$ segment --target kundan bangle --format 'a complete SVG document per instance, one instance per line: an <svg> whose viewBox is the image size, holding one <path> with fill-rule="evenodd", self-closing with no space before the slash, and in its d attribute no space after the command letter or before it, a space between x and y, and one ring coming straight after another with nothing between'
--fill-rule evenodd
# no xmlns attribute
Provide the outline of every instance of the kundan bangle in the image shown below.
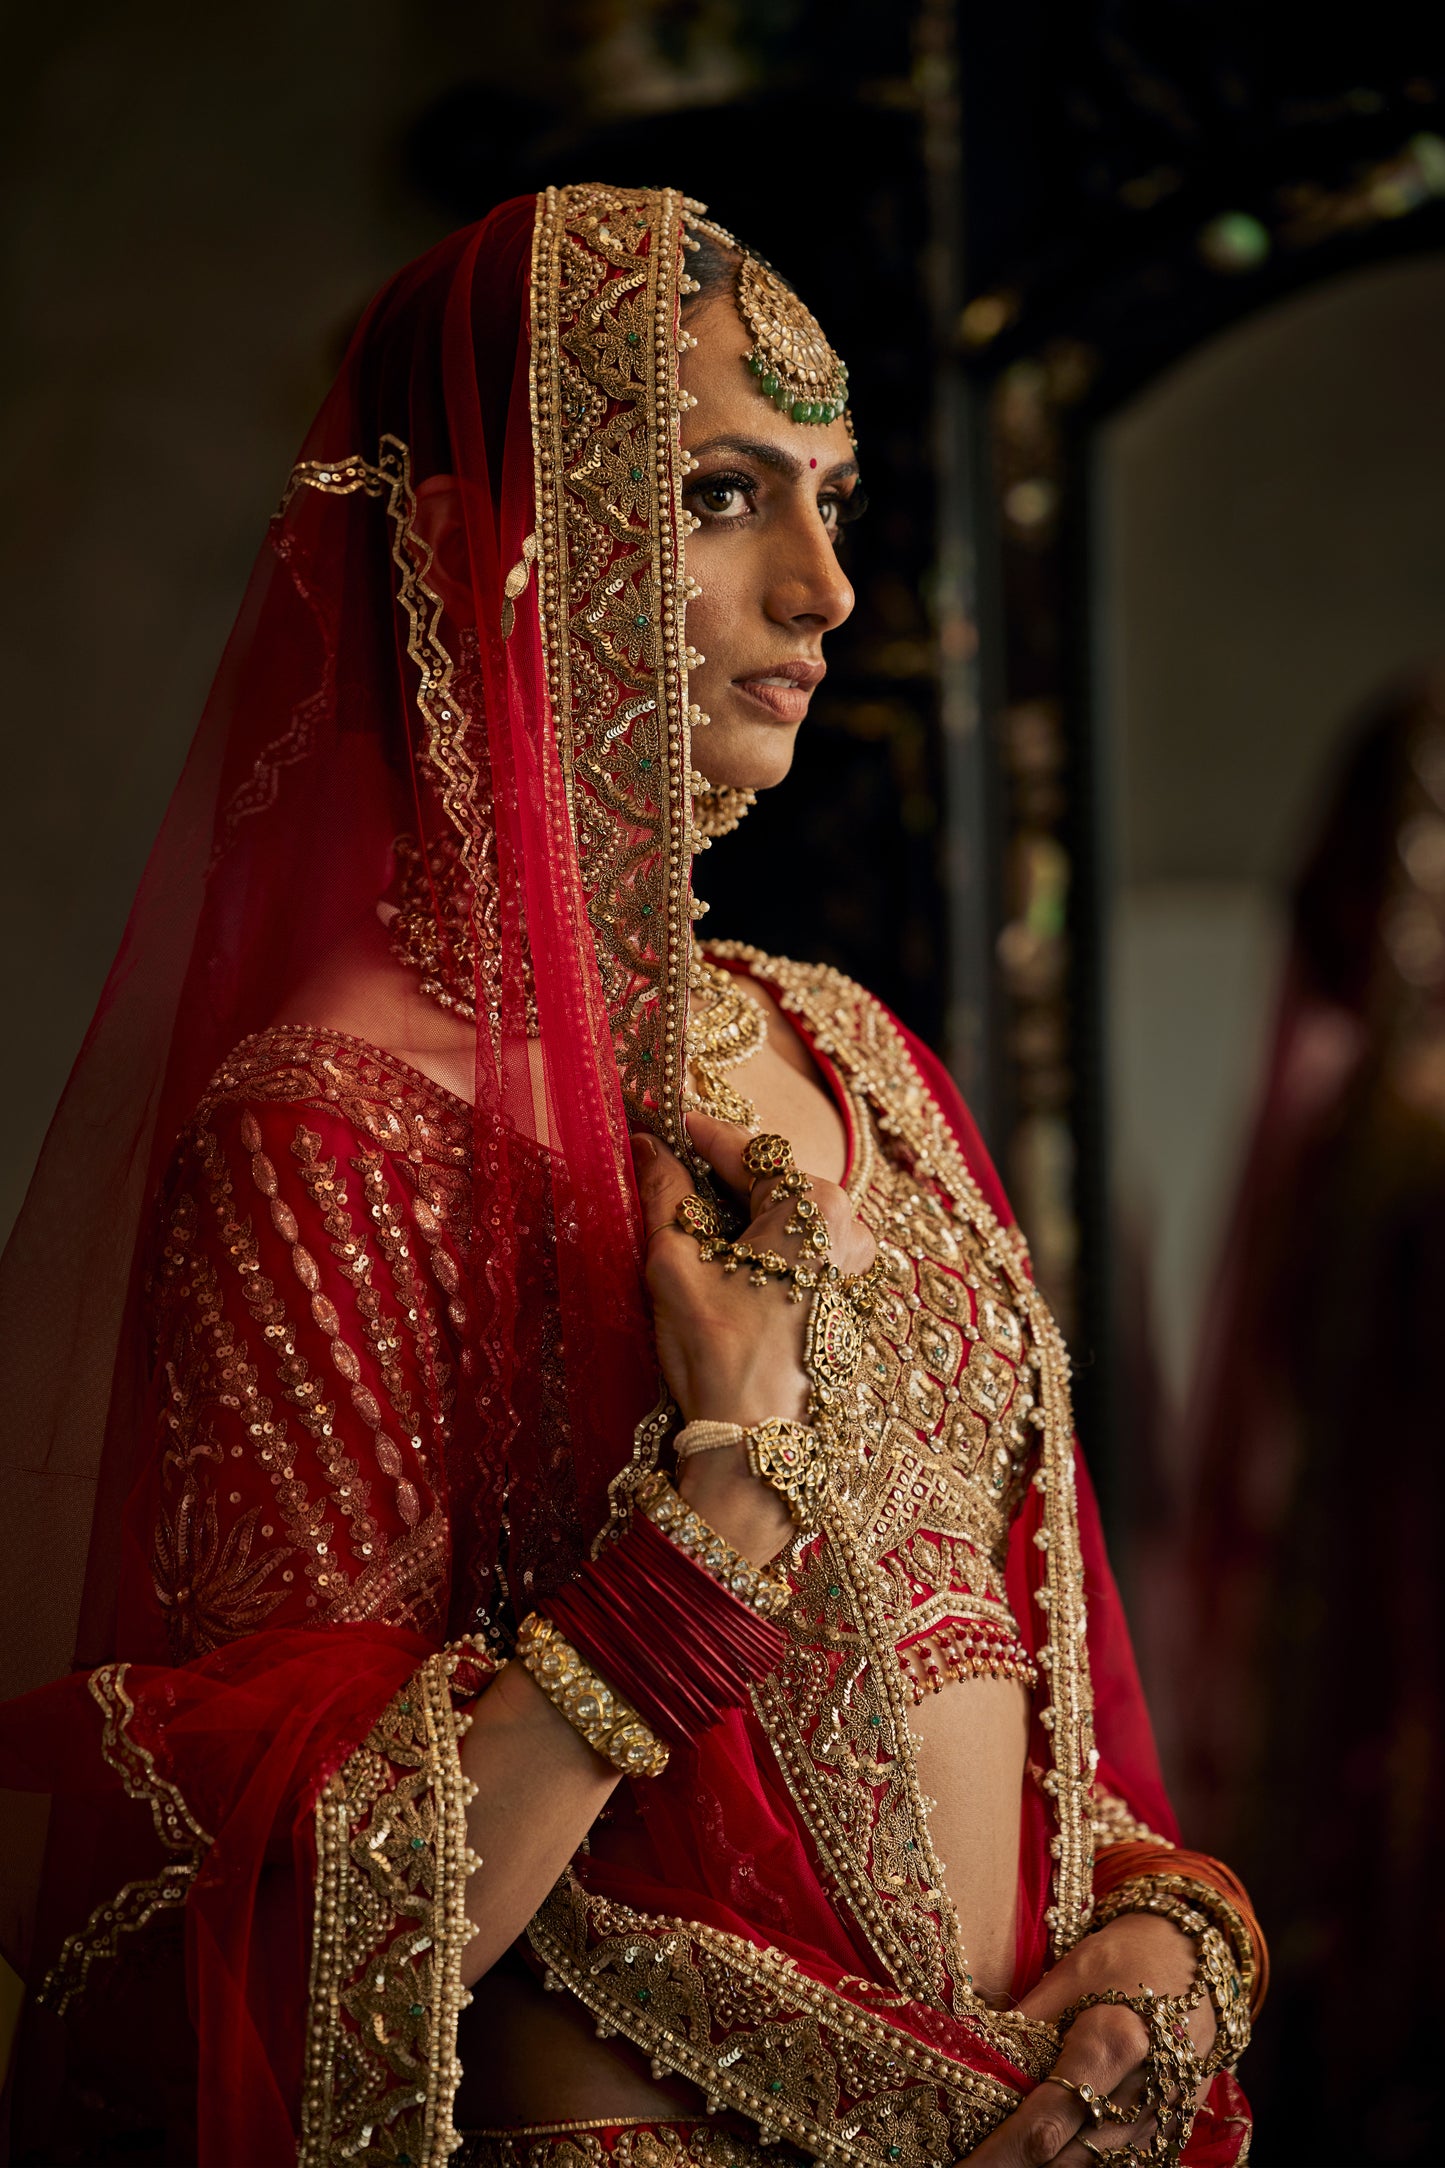
<svg viewBox="0 0 1445 2168"><path fill-rule="evenodd" d="M1194 1942L1196 1953L1196 1994L1207 1993L1216 2016L1216 2037L1202 2070L1209 2077L1219 2068L1237 2063L1251 2037L1250 1996L1254 1982L1252 1945L1243 1921L1217 1890L1168 1873L1140 1876L1120 1885L1096 1906L1090 1929L1095 1932L1121 1916L1148 1912L1168 1919Z"/></svg>
<svg viewBox="0 0 1445 2168"><path fill-rule="evenodd" d="M1158 1839L1148 1841L1128 1840L1103 1846L1095 1856L1094 1899L1100 1905L1124 1884L1167 1877L1170 1886L1184 1886L1184 1895L1214 1921L1232 1947L1248 1996L1251 2019L1257 2017L1267 1994L1269 1975L1268 1947L1243 1885L1227 1866L1211 1856Z"/></svg>
<svg viewBox="0 0 1445 2168"><path fill-rule="evenodd" d="M647 1478L636 1493L636 1503L656 1528L730 1593L766 1618L777 1617L791 1601L792 1591L787 1579L775 1569L756 1565L739 1553L684 1501L663 1472L657 1471Z"/></svg>
<svg viewBox="0 0 1445 2168"><path fill-rule="evenodd" d="M519 1661L586 1743L627 1776L660 1776L668 1766L669 1750L648 1728L636 1711L592 1670L550 1620L533 1611L518 1630L516 1653Z"/></svg>

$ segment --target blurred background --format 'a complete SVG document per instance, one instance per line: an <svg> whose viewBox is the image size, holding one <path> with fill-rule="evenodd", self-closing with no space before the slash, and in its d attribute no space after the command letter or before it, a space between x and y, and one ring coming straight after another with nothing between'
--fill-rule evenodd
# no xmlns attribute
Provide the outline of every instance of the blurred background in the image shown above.
<svg viewBox="0 0 1445 2168"><path fill-rule="evenodd" d="M704 864L715 929L852 971L944 1050L986 1129L1075 1352L1078 1408L1188 1834L1240 1866L1275 1942L1278 1980L1245 2074L1261 2115L1255 2159L1271 2165L1445 2161L1430 2072L1442 2028L1445 1342L1445 35L1439 10L1384 0L1360 12L1161 0L534 0L525 10L388 0L76 4L11 16L3 239L9 293L0 377L11 513L2 539L7 823L0 1213L8 1225L85 1026L269 512L362 303L391 268L503 197L557 178L681 185L796 280L850 363L871 511L850 545L859 597L790 783Z"/></svg>

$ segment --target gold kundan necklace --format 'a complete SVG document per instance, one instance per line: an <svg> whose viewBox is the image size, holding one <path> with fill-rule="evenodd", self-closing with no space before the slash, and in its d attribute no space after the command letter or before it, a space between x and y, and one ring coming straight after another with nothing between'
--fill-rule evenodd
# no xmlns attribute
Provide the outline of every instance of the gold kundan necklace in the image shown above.
<svg viewBox="0 0 1445 2168"><path fill-rule="evenodd" d="M722 1120L752 1128L757 1125L754 1104L727 1082L722 1072L736 1068L756 1054L767 1040L767 1013L738 976L709 961L695 945L689 976L689 1019L684 1043L691 1087L684 1092L684 1104Z"/></svg>

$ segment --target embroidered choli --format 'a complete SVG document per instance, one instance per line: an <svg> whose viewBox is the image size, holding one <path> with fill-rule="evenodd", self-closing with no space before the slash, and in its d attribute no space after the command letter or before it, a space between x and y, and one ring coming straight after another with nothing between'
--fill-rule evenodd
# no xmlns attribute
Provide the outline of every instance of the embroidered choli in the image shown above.
<svg viewBox="0 0 1445 2168"><path fill-rule="evenodd" d="M874 2015L861 1967L927 2008L962 2015L1012 2067L1047 2068L1048 2036L977 2001L917 1780L905 1705L950 1676L1006 1675L1035 1693L1031 1752L1054 1819L1052 1937L1064 1948L1087 1921L1093 1840L1090 1707L1062 1356L1016 1238L986 1206L890 1018L841 975L732 952L791 1009L838 1090L851 1130L849 1189L881 1246L887 1275L857 1386L857 1456L845 1471L843 1529L795 1558L786 1661L754 1694L740 1749L780 1774L846 1934L839 1988L788 1986L748 1940L622 1905L598 1885L609 1834L558 1885L528 1931L537 1956L599 2019L727 2104L753 2114L814 2089L823 2058L842 2116L874 2060L913 2096L921 2085L959 2150L999 2118L1011 2096L994 2081L899 2065L900 2035ZM175 1156L150 1286L162 1437L139 1516L149 1519L153 1638L182 1662L264 1627L364 1620L408 1626L439 1642L479 1623L444 1479L449 1455L481 1433L467 1385L465 1278L471 1110L381 1049L321 1028L283 1026L244 1041L214 1079ZM372 1823L416 1763L412 1750L387 1745L425 1683L411 1688L328 1788L317 1818L318 1904L363 1873L365 1928L317 1946L314 1988L332 2013L308 2047L307 2129L359 2129L358 2116L395 2120L408 2060L433 2053L405 2036L420 1999L390 2011L386 2071L368 2066L364 2011L391 2005ZM431 1755L434 1820L457 1847L455 1778ZM619 1983L643 1956L667 1973L645 2009ZM752 1932L766 1941L765 1892L743 1891ZM545 1288L539 1280L531 1325L545 1359ZM1027 1575L1018 1571L1019 1524L1036 1524ZM334 2072L349 2072L345 2112L334 2100Z"/></svg>
<svg viewBox="0 0 1445 2168"><path fill-rule="evenodd" d="M381 1050L332 1031L286 1025L244 1041L214 1080L177 1153L150 1290L154 1352L167 1380L152 1534L152 1580L173 1660L184 1661L258 1627L375 1618L437 1632L458 1620L443 1471L466 1354L461 1284L468 1194L469 1110L431 1079ZM914 1698L946 1678L981 1673L1037 1678L1003 1589L1007 1545L1034 1451L1032 1364L1019 1315L958 1228L937 1185L913 1174L865 1101L850 1097L850 1194L883 1250L888 1282L876 1308L858 1391L860 1467L852 1473L853 1515L877 1573L881 1606Z"/></svg>

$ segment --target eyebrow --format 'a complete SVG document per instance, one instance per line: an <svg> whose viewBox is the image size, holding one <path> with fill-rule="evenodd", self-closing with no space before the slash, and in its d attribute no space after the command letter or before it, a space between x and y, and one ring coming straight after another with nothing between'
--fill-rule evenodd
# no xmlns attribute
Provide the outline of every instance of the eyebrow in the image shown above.
<svg viewBox="0 0 1445 2168"><path fill-rule="evenodd" d="M802 459L766 441L724 434L685 449L694 460L715 451L731 451L792 479L798 478L804 471ZM845 460L835 464L817 477L821 481L836 481L858 475L857 460Z"/></svg>

